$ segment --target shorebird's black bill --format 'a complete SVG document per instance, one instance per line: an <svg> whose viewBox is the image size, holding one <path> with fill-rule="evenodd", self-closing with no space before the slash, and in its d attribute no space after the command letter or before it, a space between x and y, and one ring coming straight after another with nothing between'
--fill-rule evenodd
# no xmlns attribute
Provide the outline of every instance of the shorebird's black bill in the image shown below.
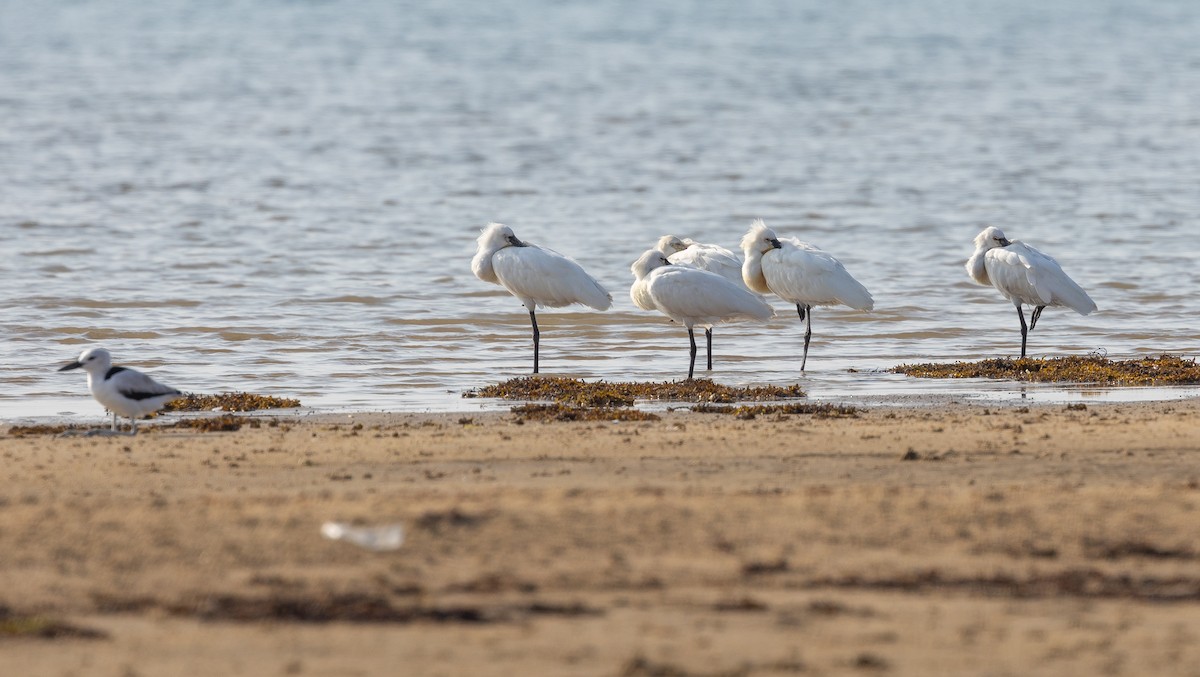
<svg viewBox="0 0 1200 677"><path fill-rule="evenodd" d="M82 367L82 362L76 361L62 367L57 370L58 372L70 370Z"/></svg>

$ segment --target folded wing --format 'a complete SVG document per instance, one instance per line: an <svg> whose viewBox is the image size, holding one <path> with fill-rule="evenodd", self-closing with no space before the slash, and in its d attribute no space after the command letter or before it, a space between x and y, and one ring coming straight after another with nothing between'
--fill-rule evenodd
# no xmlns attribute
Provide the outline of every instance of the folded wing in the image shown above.
<svg viewBox="0 0 1200 677"><path fill-rule="evenodd" d="M763 255L762 262L763 272L772 291L789 302L816 306L843 305L860 310L871 310L874 306L873 298L869 291L850 274L841 263L829 253L793 238L781 238L782 248L770 251Z"/></svg>
<svg viewBox="0 0 1200 677"><path fill-rule="evenodd" d="M523 301L529 301L540 307L560 307L578 303L600 310L608 309L612 302L610 294L576 262L556 252L531 245L518 247L507 247L495 253L492 258L492 265L501 285Z"/></svg>

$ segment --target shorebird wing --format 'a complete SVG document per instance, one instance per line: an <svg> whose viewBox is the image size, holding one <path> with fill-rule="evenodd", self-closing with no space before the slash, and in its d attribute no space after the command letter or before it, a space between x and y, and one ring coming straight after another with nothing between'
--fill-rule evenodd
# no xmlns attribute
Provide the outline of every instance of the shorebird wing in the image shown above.
<svg viewBox="0 0 1200 677"><path fill-rule="evenodd" d="M111 382L115 390L124 397L134 400L141 400L166 395L182 395L180 391L157 382L145 374L132 369L123 368L118 371L110 370L106 379Z"/></svg>

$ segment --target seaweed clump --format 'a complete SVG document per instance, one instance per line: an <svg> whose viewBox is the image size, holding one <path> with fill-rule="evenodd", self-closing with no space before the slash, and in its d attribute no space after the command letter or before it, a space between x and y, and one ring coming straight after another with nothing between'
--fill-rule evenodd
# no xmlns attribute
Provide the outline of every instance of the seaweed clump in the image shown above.
<svg viewBox="0 0 1200 677"><path fill-rule="evenodd" d="M188 418L183 419L169 425L159 426L166 428L193 430L199 432L231 432L239 430L244 425L251 428L260 428L262 423L258 420L251 418L226 414L220 416Z"/></svg>
<svg viewBox="0 0 1200 677"><path fill-rule="evenodd" d="M296 399L275 397L242 392L227 392L213 395L208 395L189 393L167 404L162 411L193 412L206 411L243 412L270 409L297 408L302 404Z"/></svg>
<svg viewBox="0 0 1200 677"><path fill-rule="evenodd" d="M34 425L14 425L8 428L7 435L14 437L25 437L62 434L68 431L80 431L85 429L74 424L62 425L54 425L36 424Z"/></svg>
<svg viewBox="0 0 1200 677"><path fill-rule="evenodd" d="M672 382L599 382L588 383L581 380L559 377L523 377L465 392L463 397L484 397L517 400L539 400L584 407L601 407L630 406L637 400L715 403L729 403L747 401L770 401L804 397L805 393L798 385L776 386L736 387L718 384L709 379L700 379Z"/></svg>
<svg viewBox="0 0 1200 677"><path fill-rule="evenodd" d="M1028 358L1018 359L997 358L975 362L933 363L902 365L892 368L892 372L925 378L979 378L1006 379L1034 382L1070 382L1109 385L1187 385L1200 384L1200 366L1194 361L1171 355L1123 360L1113 360L1096 355L1039 359Z"/></svg>
<svg viewBox="0 0 1200 677"><path fill-rule="evenodd" d="M656 414L623 407L582 407L559 403L554 404L529 404L512 407L511 411L518 416L518 421L530 420L535 421L655 421L661 418Z"/></svg>
<svg viewBox="0 0 1200 677"><path fill-rule="evenodd" d="M779 414L803 414L812 415L817 418L857 418L860 410L854 406L823 403L790 403L774 405L748 405L736 406L701 404L693 407L692 411L700 413L713 413L734 415L736 418L750 420L760 415Z"/></svg>
<svg viewBox="0 0 1200 677"><path fill-rule="evenodd" d="M62 621L40 616L22 616L14 614L6 607L0 607L0 638L77 639L108 639L107 633L89 628L77 626Z"/></svg>

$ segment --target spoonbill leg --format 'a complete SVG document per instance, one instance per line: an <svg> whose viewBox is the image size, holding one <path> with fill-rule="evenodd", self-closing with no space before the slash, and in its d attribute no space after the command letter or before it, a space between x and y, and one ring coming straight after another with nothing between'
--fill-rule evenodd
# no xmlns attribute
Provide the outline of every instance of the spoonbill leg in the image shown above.
<svg viewBox="0 0 1200 677"><path fill-rule="evenodd" d="M695 360L697 353L697 346L695 341L693 328L689 327L688 332L690 347L690 358L688 380L692 380L693 378Z"/></svg>
<svg viewBox="0 0 1200 677"><path fill-rule="evenodd" d="M811 327L811 318L812 310L811 306L798 304L797 308L800 319L805 320L806 324L806 329L804 337L804 347L801 371L805 371L806 362L810 344L812 332Z"/></svg>
<svg viewBox="0 0 1200 677"><path fill-rule="evenodd" d="M537 323L535 313L532 309L529 312L532 328L534 351L533 373L536 374L539 372L539 348L540 334Z"/></svg>

